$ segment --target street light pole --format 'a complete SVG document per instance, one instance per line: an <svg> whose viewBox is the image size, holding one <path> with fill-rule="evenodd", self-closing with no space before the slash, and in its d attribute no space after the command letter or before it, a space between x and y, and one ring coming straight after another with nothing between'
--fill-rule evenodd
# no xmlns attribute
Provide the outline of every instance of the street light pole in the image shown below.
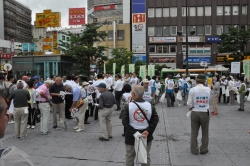
<svg viewBox="0 0 250 166"><path fill-rule="evenodd" d="M188 77L188 50L189 52L188 45L188 9L187 0L186 1L186 74Z"/></svg>

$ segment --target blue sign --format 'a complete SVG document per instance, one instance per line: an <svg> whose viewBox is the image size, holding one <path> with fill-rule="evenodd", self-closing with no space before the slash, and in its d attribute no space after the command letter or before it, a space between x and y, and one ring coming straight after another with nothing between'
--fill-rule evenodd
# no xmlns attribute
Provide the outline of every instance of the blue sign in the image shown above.
<svg viewBox="0 0 250 166"><path fill-rule="evenodd" d="M140 61L146 62L146 54L134 54L132 58L132 63L134 63Z"/></svg>
<svg viewBox="0 0 250 166"><path fill-rule="evenodd" d="M206 36L206 43L220 43L221 42L221 38L218 36Z"/></svg>
<svg viewBox="0 0 250 166"><path fill-rule="evenodd" d="M132 0L132 3L144 3L144 5L146 0Z"/></svg>
<svg viewBox="0 0 250 166"><path fill-rule="evenodd" d="M23 51L28 51L29 49L29 44L27 43L23 43L22 46Z"/></svg>
<svg viewBox="0 0 250 166"><path fill-rule="evenodd" d="M211 63L211 57L188 57L188 63L199 63L203 61L208 62L206 63ZM184 58L183 62L186 63L186 58Z"/></svg>
<svg viewBox="0 0 250 166"><path fill-rule="evenodd" d="M30 51L35 51L35 44L31 43L30 44Z"/></svg>
<svg viewBox="0 0 250 166"><path fill-rule="evenodd" d="M133 14L138 13L146 13L146 5L145 0L132 0L132 12Z"/></svg>

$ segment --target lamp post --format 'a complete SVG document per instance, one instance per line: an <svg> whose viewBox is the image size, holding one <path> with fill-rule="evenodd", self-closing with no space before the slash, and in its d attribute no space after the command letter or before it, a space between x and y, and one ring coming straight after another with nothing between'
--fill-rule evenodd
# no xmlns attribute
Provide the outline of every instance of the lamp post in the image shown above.
<svg viewBox="0 0 250 166"><path fill-rule="evenodd" d="M188 47L188 9L187 0L186 1L186 76L188 76L188 50L189 52Z"/></svg>

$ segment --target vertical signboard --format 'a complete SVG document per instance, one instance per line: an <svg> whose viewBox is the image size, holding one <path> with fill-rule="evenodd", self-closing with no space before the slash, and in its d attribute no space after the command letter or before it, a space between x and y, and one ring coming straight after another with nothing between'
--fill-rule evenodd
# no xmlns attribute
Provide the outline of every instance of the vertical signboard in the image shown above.
<svg viewBox="0 0 250 166"><path fill-rule="evenodd" d="M132 0L132 25L132 50L133 54L146 54L146 0Z"/></svg>
<svg viewBox="0 0 250 166"><path fill-rule="evenodd" d="M29 51L29 43L23 43L22 46L23 51Z"/></svg>
<svg viewBox="0 0 250 166"><path fill-rule="evenodd" d="M57 49L57 32L55 30L53 33L53 49Z"/></svg>
<svg viewBox="0 0 250 166"><path fill-rule="evenodd" d="M69 8L69 25L85 25L85 8Z"/></svg>

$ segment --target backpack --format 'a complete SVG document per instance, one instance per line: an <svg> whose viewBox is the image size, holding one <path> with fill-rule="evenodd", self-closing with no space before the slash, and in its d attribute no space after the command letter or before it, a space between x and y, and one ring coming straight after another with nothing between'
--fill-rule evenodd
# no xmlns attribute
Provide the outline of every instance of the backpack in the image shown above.
<svg viewBox="0 0 250 166"><path fill-rule="evenodd" d="M12 83L9 87L9 88L6 87L6 83L4 83L4 88L5 89L1 90L0 95L1 96L5 99L8 104L9 102L8 98L9 96L9 89L15 84Z"/></svg>

